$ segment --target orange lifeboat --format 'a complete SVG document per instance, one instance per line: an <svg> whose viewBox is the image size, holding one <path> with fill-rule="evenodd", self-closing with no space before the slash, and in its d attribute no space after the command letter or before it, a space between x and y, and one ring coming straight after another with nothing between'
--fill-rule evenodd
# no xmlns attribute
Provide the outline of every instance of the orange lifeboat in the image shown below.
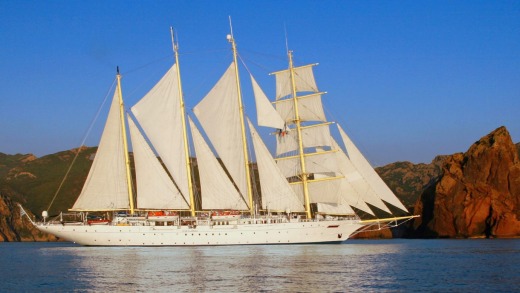
<svg viewBox="0 0 520 293"><path fill-rule="evenodd" d="M212 214L211 213L213 219L218 219L222 220L229 219L236 219L240 218L240 212L235 210L230 210L232 211L213 211Z"/></svg>

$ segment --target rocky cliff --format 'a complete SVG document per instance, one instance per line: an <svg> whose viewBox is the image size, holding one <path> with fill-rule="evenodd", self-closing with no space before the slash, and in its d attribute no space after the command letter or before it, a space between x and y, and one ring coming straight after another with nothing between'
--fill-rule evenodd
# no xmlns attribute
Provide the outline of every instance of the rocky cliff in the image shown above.
<svg viewBox="0 0 520 293"><path fill-rule="evenodd" d="M415 206L414 214L418 214L422 217L414 221L412 235L416 237L448 237L452 238L481 237L520 237L520 169L519 152L505 127L500 127L482 138L471 146L467 152L447 156L442 165L441 175L425 189Z"/></svg>
<svg viewBox="0 0 520 293"><path fill-rule="evenodd" d="M57 238L52 235L42 233L33 227L29 220L25 216L21 216L19 207L9 198L0 194L0 242L25 241L57 241Z"/></svg>

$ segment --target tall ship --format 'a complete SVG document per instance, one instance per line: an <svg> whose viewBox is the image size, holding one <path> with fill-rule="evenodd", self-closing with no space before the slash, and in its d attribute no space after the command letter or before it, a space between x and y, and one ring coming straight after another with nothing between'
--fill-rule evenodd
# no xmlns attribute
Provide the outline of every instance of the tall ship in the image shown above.
<svg viewBox="0 0 520 293"><path fill-rule="evenodd" d="M271 102L250 73L257 114L257 127L269 127L276 144L276 154L272 155L244 110L237 48L232 32L227 38L232 50L233 59L221 77L203 99L188 114L184 101L179 63L178 47L171 30L175 62L154 87L127 112L124 105L119 69L116 76L116 84L106 123L90 170L79 197L69 211L51 219L44 210L42 222L32 221L39 230L82 245L93 246L158 246L341 243L355 233L397 225L413 217L382 180L339 124L327 120L322 104L323 92L318 90L313 71L315 64L297 66L293 65L293 52L288 50L288 68L273 73L276 84L276 98ZM332 127L337 128L338 141L331 135ZM132 148L133 160L129 157L129 144Z"/></svg>

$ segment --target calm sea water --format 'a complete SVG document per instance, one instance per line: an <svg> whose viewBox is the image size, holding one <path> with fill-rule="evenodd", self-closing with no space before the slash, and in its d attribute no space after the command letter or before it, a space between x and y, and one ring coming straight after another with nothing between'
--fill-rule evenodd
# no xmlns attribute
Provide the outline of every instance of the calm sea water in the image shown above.
<svg viewBox="0 0 520 293"><path fill-rule="evenodd" d="M409 240L395 239L391 240L349 240L344 244L326 245L246 246L185 247L83 247L68 243L0 243L0 292L30 291L129 292L348 292L356 291L399 292L423 291L444 292L520 292L520 240Z"/></svg>

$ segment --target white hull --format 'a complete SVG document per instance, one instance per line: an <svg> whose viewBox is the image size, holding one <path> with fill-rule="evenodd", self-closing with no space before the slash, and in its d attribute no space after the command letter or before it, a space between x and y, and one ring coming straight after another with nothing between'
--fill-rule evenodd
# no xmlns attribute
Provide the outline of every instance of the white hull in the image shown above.
<svg viewBox="0 0 520 293"><path fill-rule="evenodd" d="M190 226L147 226L143 225L139 226L98 225L94 226L87 225L79 226L73 226L57 224L44 224L40 223L36 225L38 229L69 241L88 246L176 246L229 245L278 244L319 243L337 243L347 240L351 234L365 225L356 220L323 220L325 221L272 223L258 224L204 225Z"/></svg>

